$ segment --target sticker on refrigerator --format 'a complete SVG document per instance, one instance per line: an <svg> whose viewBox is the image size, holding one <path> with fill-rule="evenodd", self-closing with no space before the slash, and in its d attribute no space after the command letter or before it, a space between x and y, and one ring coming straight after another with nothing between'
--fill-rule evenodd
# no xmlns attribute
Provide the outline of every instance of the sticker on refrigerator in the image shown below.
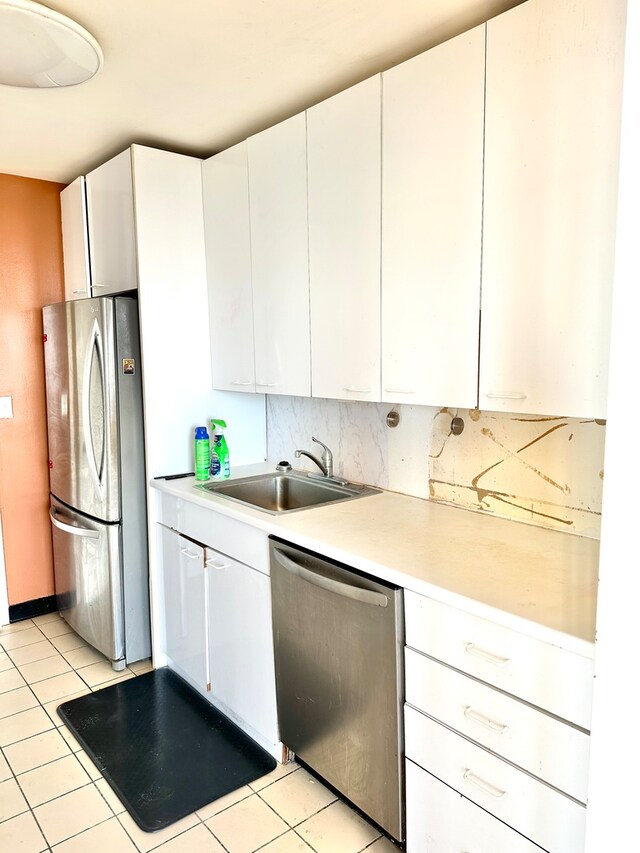
<svg viewBox="0 0 640 853"><path fill-rule="evenodd" d="M135 359L129 358L124 358L122 361L122 371L124 375L135 375Z"/></svg>

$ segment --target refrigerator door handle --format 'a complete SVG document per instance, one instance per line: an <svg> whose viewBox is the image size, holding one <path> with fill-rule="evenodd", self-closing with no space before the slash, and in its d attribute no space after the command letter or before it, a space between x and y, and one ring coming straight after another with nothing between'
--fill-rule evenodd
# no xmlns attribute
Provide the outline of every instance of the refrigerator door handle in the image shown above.
<svg viewBox="0 0 640 853"><path fill-rule="evenodd" d="M108 411L108 405L106 395L104 369L104 358L101 333L97 321L94 320L88 341L85 359L85 369L83 395L83 428L87 459L92 479L99 495L103 493L103 475ZM95 449L92 431L91 390L91 383L93 366L96 356L98 360L98 370L100 378L102 403L102 436L99 468L96 460Z"/></svg>
<svg viewBox="0 0 640 853"><path fill-rule="evenodd" d="M51 521L54 526L62 531L78 536L82 537L95 539L99 538L99 532L95 530L65 523L60 520L58 515L52 507L49 512Z"/></svg>

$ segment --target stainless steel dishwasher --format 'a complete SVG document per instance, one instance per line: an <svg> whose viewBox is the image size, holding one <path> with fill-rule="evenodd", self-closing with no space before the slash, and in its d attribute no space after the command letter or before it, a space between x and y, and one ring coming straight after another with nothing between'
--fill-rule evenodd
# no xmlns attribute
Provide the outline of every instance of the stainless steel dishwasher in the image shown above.
<svg viewBox="0 0 640 853"><path fill-rule="evenodd" d="M404 798L402 705L404 625L401 590L322 557L272 538L270 543L272 599L278 715L281 741L314 771L396 839L404 840Z"/></svg>

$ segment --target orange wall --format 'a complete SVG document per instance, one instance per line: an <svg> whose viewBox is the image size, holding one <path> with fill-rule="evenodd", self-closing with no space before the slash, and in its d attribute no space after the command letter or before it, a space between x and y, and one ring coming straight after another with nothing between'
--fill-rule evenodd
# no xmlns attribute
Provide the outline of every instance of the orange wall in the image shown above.
<svg viewBox="0 0 640 853"><path fill-rule="evenodd" d="M64 185L0 174L0 396L12 395L14 419L0 419L0 499L9 605L54 594L51 536L48 515L48 467L41 306L64 299L61 231L60 192Z"/></svg>

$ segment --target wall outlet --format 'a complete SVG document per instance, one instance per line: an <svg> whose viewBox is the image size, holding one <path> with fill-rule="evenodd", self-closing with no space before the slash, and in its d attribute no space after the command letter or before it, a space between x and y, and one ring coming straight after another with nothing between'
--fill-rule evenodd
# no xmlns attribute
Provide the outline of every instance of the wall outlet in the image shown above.
<svg viewBox="0 0 640 853"><path fill-rule="evenodd" d="M9 419L13 418L12 400L12 396L0 396L0 418Z"/></svg>

